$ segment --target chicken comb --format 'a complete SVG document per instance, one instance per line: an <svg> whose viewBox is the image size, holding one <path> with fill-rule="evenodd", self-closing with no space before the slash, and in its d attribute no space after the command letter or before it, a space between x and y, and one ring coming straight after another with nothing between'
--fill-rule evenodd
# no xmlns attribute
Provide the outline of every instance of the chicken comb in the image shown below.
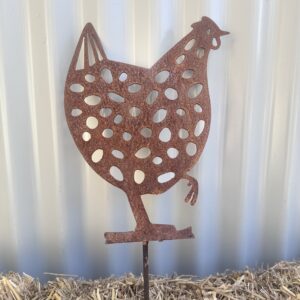
<svg viewBox="0 0 300 300"><path fill-rule="evenodd" d="M106 232L105 237L107 243L154 241L193 238L192 227L178 230L172 225L151 223L140 196L147 194L161 194L170 188L181 179L186 179L192 188L184 200L192 205L196 203L198 192L198 182L187 174L199 159L207 140L211 122L211 109L207 78L207 63L209 51L217 48L221 45L220 37L228 33L221 30L210 18L204 17L198 22L193 24L190 32L168 51L150 68L145 68L111 60L106 56L100 40L93 26L89 23L83 29L70 66L65 85L65 114L71 134L81 154L94 171L107 181L125 192L136 221L135 231L123 232Z"/></svg>

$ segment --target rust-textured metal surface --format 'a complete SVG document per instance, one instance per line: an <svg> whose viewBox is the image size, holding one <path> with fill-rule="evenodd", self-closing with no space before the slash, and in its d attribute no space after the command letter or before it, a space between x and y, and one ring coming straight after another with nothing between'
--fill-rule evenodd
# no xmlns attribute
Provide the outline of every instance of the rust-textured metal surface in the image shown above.
<svg viewBox="0 0 300 300"><path fill-rule="evenodd" d="M143 242L143 270L144 288L144 300L150 299L149 298L149 261L148 250L148 246L149 242L147 241L145 242Z"/></svg>
<svg viewBox="0 0 300 300"><path fill-rule="evenodd" d="M173 225L151 224L140 197L145 194L161 194L181 179L186 179L192 188L184 200L192 205L197 201L198 182L187 173L198 160L206 143L210 127L211 111L207 79L207 62L210 49L219 49L221 36L229 33L219 29L211 19L204 17L200 21L192 25L193 29L150 68L144 68L107 59L99 37L90 23L85 26L81 35L70 66L65 86L65 114L72 135L79 150L93 170L106 180L126 193L137 224L133 232L105 233L106 243L112 243L191 238L193 237L191 227L178 231Z"/></svg>

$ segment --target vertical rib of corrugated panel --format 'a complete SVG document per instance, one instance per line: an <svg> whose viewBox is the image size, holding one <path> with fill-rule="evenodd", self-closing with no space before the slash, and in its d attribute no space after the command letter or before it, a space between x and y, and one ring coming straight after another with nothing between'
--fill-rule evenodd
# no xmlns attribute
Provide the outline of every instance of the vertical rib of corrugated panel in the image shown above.
<svg viewBox="0 0 300 300"><path fill-rule="evenodd" d="M183 180L163 195L144 197L146 207L152 220L174 224L178 227L193 225L196 240L151 243L151 273L191 273L203 275L229 268L239 268L286 259L297 258L300 248L299 240L300 190L298 182L300 177L300 57L298 1L206 1L190 0L101 1L41 0L23 1L0 1L0 253L0 271L16 270L40 276L45 272L75 273L84 276L93 277L141 271L141 248L137 245L104 245L103 231L133 229L134 222L125 194L109 185L92 171L83 160L72 140L65 121L63 101L64 83L70 61L84 23L92 22L98 31L108 57L132 64L150 66L179 39L189 32L191 24L206 15L215 20L220 27L231 32L230 36L223 38L221 49L211 53L208 64L208 76L212 106L212 123L209 139L201 159L191 172L199 181L200 191L197 206L192 208L185 205L183 199L188 190Z"/></svg>

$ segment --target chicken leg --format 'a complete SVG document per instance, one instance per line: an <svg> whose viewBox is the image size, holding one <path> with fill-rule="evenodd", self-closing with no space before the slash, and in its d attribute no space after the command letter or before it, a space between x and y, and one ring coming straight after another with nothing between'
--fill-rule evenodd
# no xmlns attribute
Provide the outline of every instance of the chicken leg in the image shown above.
<svg viewBox="0 0 300 300"><path fill-rule="evenodd" d="M127 194L132 211L137 224L135 230L137 232L143 232L144 234L157 235L161 232L167 232L176 228L172 225L164 224L152 224L150 221L146 211L140 195L137 195L133 193L127 193Z"/></svg>
<svg viewBox="0 0 300 300"><path fill-rule="evenodd" d="M166 224L152 224L150 221L142 201L141 196L132 192L128 192L127 194L132 211L137 224L135 230L136 231L124 232L106 232L104 235L107 243L139 242L146 241L157 241L179 239L194 238L191 227L186 228L182 230L176 230L175 226Z"/></svg>
<svg viewBox="0 0 300 300"><path fill-rule="evenodd" d="M186 173L183 177L183 179L187 179L188 181L188 186L191 186L191 188L188 194L185 199L185 202L188 203L193 206L196 203L198 194L198 183L196 179L187 174Z"/></svg>
<svg viewBox="0 0 300 300"><path fill-rule="evenodd" d="M150 220L146 211L140 195L134 193L129 192L127 195L129 202L131 208L137 225L135 230L138 231L146 231L146 232L150 230L152 224Z"/></svg>

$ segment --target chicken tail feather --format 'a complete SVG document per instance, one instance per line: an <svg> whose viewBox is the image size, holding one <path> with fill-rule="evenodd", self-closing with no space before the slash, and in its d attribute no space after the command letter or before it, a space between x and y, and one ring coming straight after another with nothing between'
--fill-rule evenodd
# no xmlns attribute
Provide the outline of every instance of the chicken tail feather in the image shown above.
<svg viewBox="0 0 300 300"><path fill-rule="evenodd" d="M75 51L71 64L70 68L74 70L87 69L91 66L100 61L107 59L102 45L100 39L91 23L87 23L84 28L82 32L77 45Z"/></svg>

